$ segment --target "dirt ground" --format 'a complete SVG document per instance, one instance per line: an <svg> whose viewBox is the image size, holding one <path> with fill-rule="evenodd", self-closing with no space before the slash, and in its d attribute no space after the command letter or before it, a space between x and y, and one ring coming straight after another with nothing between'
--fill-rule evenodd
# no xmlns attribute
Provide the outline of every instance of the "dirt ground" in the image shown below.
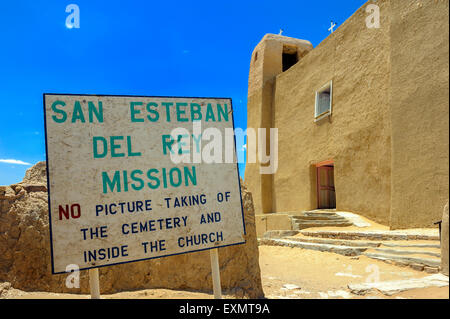
<svg viewBox="0 0 450 319"><path fill-rule="evenodd" d="M429 274L404 267L396 266L362 256L356 257L347 257L332 253L277 246L259 246L262 282L266 298L318 299L339 298L351 299L370 298L415 298L440 298L449 299L449 287L416 289L402 292L389 296L384 295L378 292L374 292L363 296L351 294L346 285L353 283L362 283L368 280L379 280L383 281L425 277ZM171 299L206 299L213 298L212 293L189 291L180 291L164 289L149 289L143 290L117 293L110 295L102 295L102 298ZM40 298L44 299L63 298L90 298L89 295L64 294L41 292L26 292L11 288L3 292L1 298ZM233 298L233 296L225 295L224 298Z"/></svg>
<svg viewBox="0 0 450 319"><path fill-rule="evenodd" d="M363 283L367 280L377 280L384 281L426 277L430 274L414 270L408 267L402 267L390 264L363 256L349 257L327 252L322 252L295 248L274 246L260 246L260 264L264 291L267 298L310 298L314 299L339 298L420 298L449 298L449 287L436 288L416 289L398 293L391 296L387 296L376 292L362 296L351 294L346 286L351 283Z"/></svg>

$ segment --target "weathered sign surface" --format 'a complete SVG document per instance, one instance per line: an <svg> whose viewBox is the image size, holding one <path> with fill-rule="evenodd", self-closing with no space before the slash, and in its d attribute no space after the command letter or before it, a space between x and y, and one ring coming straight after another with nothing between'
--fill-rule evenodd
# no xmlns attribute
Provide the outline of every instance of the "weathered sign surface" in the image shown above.
<svg viewBox="0 0 450 319"><path fill-rule="evenodd" d="M135 261L243 243L245 230L243 217L234 141L228 134L233 128L231 99L82 95L44 94L44 99L52 255L52 273L65 273L67 265L75 265L82 269Z"/></svg>

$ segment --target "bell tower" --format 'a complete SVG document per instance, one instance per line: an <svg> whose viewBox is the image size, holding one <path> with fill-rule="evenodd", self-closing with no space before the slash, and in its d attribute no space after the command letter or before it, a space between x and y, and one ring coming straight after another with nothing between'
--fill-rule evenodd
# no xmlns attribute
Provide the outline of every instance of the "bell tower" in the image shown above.
<svg viewBox="0 0 450 319"><path fill-rule="evenodd" d="M277 75L286 71L295 64L313 48L312 44L308 41L272 34L266 34L254 49L251 57L248 88L248 94L247 111L248 115L247 124L247 128L254 128L257 133L258 128L262 128L266 129L266 154L270 154L270 136L269 131L273 126L273 97L276 79ZM256 213L272 213L272 174L260 174L260 164L257 157L257 163L246 163L245 180L246 184L253 195ZM247 144L247 150L251 148ZM247 139L247 143L252 142Z"/></svg>

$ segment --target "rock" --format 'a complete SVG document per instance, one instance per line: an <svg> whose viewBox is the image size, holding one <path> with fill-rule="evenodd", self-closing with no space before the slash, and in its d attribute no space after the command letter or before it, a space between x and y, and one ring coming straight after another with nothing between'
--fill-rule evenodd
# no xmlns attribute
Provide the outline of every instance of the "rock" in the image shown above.
<svg viewBox="0 0 450 319"><path fill-rule="evenodd" d="M246 297L245 292L242 288L234 288L230 290L230 293L236 297L237 298L242 299Z"/></svg>
<svg viewBox="0 0 450 319"><path fill-rule="evenodd" d="M47 184L46 165L46 161L42 161L37 163L26 171L25 176L22 182L22 183L27 184Z"/></svg>
<svg viewBox="0 0 450 319"><path fill-rule="evenodd" d="M424 265L418 264L411 264L410 267L415 270L419 271L423 271L424 269Z"/></svg>
<svg viewBox="0 0 450 319"><path fill-rule="evenodd" d="M46 185L45 162L41 162L27 170L23 183L0 188L0 282L7 281L15 288L27 291L38 291L76 293L89 293L88 271L80 271L80 288L67 288L65 284L67 274L51 275L51 268L47 192L41 187L24 187L20 185ZM194 290L212 292L212 281L209 251L201 251L192 253L99 268L101 294L142 289L157 288ZM255 222L255 215L252 197L241 180L241 189L246 231L246 244L219 248L219 259L221 275L221 284L225 294L234 288L239 297L254 298L264 298L261 281Z"/></svg>
<svg viewBox="0 0 450 319"><path fill-rule="evenodd" d="M349 284L348 287L353 294L364 295L372 291L378 291L386 295L392 295L399 292L412 289L432 287L441 287L448 286L449 282L448 277L441 274L436 274L428 276L421 278L411 278L403 280L387 281L372 282L368 283L354 284Z"/></svg>
<svg viewBox="0 0 450 319"><path fill-rule="evenodd" d="M4 296L8 291L11 287L11 284L8 282L3 282L5 283L0 283L0 297Z"/></svg>
<svg viewBox="0 0 450 319"><path fill-rule="evenodd" d="M284 283L283 288L287 290L302 289L300 287L294 284L285 284Z"/></svg>
<svg viewBox="0 0 450 319"><path fill-rule="evenodd" d="M425 266L424 269L425 272L430 273L437 273L439 272L439 268Z"/></svg>
<svg viewBox="0 0 450 319"><path fill-rule="evenodd" d="M47 189L46 185L39 185L21 184L20 186L24 188L27 192L46 192L47 190Z"/></svg>
<svg viewBox="0 0 450 319"><path fill-rule="evenodd" d="M449 274L449 203L447 200L447 203L444 208L441 227L441 272L446 275L448 276Z"/></svg>
<svg viewBox="0 0 450 319"><path fill-rule="evenodd" d="M0 189L0 200L4 200L13 201L23 196L24 195L26 190L21 186L19 185L13 185L10 187L6 186L2 186L2 189Z"/></svg>

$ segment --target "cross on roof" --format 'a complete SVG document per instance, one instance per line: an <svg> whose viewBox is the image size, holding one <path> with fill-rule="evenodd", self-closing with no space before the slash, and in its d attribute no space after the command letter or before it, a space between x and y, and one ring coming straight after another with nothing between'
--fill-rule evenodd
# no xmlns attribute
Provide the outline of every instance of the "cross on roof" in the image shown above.
<svg viewBox="0 0 450 319"><path fill-rule="evenodd" d="M327 30L330 31L331 33L334 32L334 27L336 26L336 22L335 24L332 20L331 23L331 25L329 29Z"/></svg>

